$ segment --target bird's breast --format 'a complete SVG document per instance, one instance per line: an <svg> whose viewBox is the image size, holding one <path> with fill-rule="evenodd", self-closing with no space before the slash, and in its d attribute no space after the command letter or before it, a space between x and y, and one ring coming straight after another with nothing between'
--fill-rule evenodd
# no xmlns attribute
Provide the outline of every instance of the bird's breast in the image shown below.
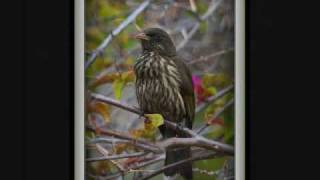
<svg viewBox="0 0 320 180"><path fill-rule="evenodd" d="M180 93L180 86L181 82L180 75L178 71L177 66L171 61L153 53L148 53L150 54L145 54L140 57L134 67L135 72L136 76L136 89L137 99L140 106L143 111L150 113L159 113L163 115L168 117L177 116L183 116L185 112L184 102Z"/></svg>

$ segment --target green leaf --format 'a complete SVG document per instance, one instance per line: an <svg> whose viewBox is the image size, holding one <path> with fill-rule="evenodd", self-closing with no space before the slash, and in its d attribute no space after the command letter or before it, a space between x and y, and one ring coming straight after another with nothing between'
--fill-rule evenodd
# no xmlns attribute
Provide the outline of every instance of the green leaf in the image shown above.
<svg viewBox="0 0 320 180"><path fill-rule="evenodd" d="M217 92L217 88L215 87L210 87L206 89L210 94L211 95L215 95Z"/></svg>
<svg viewBox="0 0 320 180"><path fill-rule="evenodd" d="M224 87L229 84L230 84L231 81L230 78L228 78L226 74L220 73L216 74L212 73L206 73L203 77L203 83L205 87L212 87L210 86L219 87Z"/></svg>
<svg viewBox="0 0 320 180"><path fill-rule="evenodd" d="M199 31L202 33L205 33L207 31L208 27L208 25L206 21L204 21L200 23Z"/></svg>
<svg viewBox="0 0 320 180"><path fill-rule="evenodd" d="M122 79L118 79L114 81L112 85L114 93L114 95L116 100L120 100L121 98L123 88L125 84L125 83Z"/></svg>
<svg viewBox="0 0 320 180"><path fill-rule="evenodd" d="M235 108L231 107L229 109L225 111L224 115L225 129L224 138L226 143L230 144L234 144L234 129L235 131L234 126L234 109Z"/></svg>

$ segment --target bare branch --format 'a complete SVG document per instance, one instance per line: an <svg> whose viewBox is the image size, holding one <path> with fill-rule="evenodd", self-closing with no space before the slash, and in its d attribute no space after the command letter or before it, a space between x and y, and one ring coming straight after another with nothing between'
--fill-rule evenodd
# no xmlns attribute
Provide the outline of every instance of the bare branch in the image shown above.
<svg viewBox="0 0 320 180"><path fill-rule="evenodd" d="M209 6L208 10L206 12L202 17L201 15L201 19L204 20L208 19L209 16L215 12L215 11L222 1L223 0L213 0Z"/></svg>
<svg viewBox="0 0 320 180"><path fill-rule="evenodd" d="M140 4L138 8L133 11L117 28L112 31L111 32L98 47L97 49L93 51L93 52L85 64L85 69L87 69L95 60L98 55L99 54L106 48L113 39L113 37L117 35L126 27L135 20L136 17L150 5L150 1L152 0L145 0L144 2Z"/></svg>
<svg viewBox="0 0 320 180"><path fill-rule="evenodd" d="M177 46L177 51L181 50L186 44L194 35L196 33L200 26L200 22L196 22L192 29L190 31L187 35ZM223 0L213 0L210 5L208 9L205 13L205 14L200 17L200 20L203 21L207 20L210 15L215 11L222 1Z"/></svg>
<svg viewBox="0 0 320 180"><path fill-rule="evenodd" d="M107 150L100 145L98 144L96 144L96 147L98 151L106 157L110 156L109 155L109 154L108 150ZM125 170L124 167L115 160L110 160L111 162L112 163L122 172Z"/></svg>
<svg viewBox="0 0 320 180"><path fill-rule="evenodd" d="M234 150L232 146L215 141L213 141L203 138L199 136L200 137L188 138L170 138L156 144L165 149L170 147L174 147L189 146L187 147L194 146L201 147L212 150L222 152L223 154L232 155L234 154Z"/></svg>
<svg viewBox="0 0 320 180"><path fill-rule="evenodd" d="M212 171L204 170L206 169L193 168L192 170L193 172L197 172L201 174L203 174L209 176L217 176L220 172L220 170Z"/></svg>
<svg viewBox="0 0 320 180"><path fill-rule="evenodd" d="M192 11L196 12L197 11L197 7L195 1L193 0L189 0L190 6Z"/></svg>
<svg viewBox="0 0 320 180"><path fill-rule="evenodd" d="M165 154L161 154L156 156L150 160L150 159L144 162L142 162L138 164L134 164L128 167L128 171L123 172L119 172L115 174L107 176L107 177L102 178L100 179L107 180L111 180L116 178L127 173L135 172L136 170L140 170L140 169L150 165L153 164L157 163L165 159ZM209 152L197 149L194 149L196 150L192 151L192 157L198 157L202 156L207 153ZM202 160L210 158L215 158L213 157L204 157L200 159L197 160ZM217 156L216 157L220 156L222 155L218 154L215 152Z"/></svg>
<svg viewBox="0 0 320 180"><path fill-rule="evenodd" d="M140 163L135 165L129 166L129 167L127 172L124 173L135 172L131 170L138 170L144 167L158 162L164 160L165 156L163 153L162 155L158 156L157 156L154 158L145 162ZM118 173L102 178L102 179L107 180L111 180L116 178L124 174L122 172L118 172Z"/></svg>
<svg viewBox="0 0 320 180"><path fill-rule="evenodd" d="M199 155L200 156L196 156L183 160L179 161L175 163L170 164L159 169L154 172L147 175L141 178L140 180L146 180L159 174L163 172L167 169L175 167L188 162L191 162L199 160L215 158L219 156L219 154L215 152L205 153L205 152Z"/></svg>
<svg viewBox="0 0 320 180"><path fill-rule="evenodd" d="M233 98L225 104L224 107L216 112L215 113L212 118L212 119L216 119L217 118L228 108L232 105L234 104L234 100ZM198 134L199 134L204 130L211 124L207 123L205 124L196 131L197 133Z"/></svg>
<svg viewBox="0 0 320 180"><path fill-rule="evenodd" d="M206 56L202 56L198 59L194 60L188 62L188 65L191 65L197 63L203 63L207 62L210 58L213 58L218 56L223 55L229 52L234 50L233 48L229 48L231 49L222 50Z"/></svg>
<svg viewBox="0 0 320 180"><path fill-rule="evenodd" d="M186 36L185 34L183 41L180 42L177 46L177 51L178 51L183 48L186 44L194 35L197 31L200 26L200 24L201 23L197 22L190 31Z"/></svg>
<svg viewBox="0 0 320 180"><path fill-rule="evenodd" d="M126 158L139 157L147 154L144 152L139 152L137 153L128 154L112 155L98 157L88 158L85 160L88 162L102 161L107 160L121 159Z"/></svg>
<svg viewBox="0 0 320 180"><path fill-rule="evenodd" d="M200 136L196 133L189 129L185 127L182 128L176 124L167 120L163 120L167 127L168 127L174 130L186 133L187 134L192 137L195 137L206 143L211 143L214 147L216 151L222 152L226 152L233 155L234 149L232 146L225 144L224 144L211 140L209 140L205 138ZM128 106L110 98L105 96L93 93L90 95L95 99L115 106L121 108L125 109L129 111L140 115L142 114L141 110L133 108L132 106ZM120 135L117 133L113 133L114 136L118 136L119 137L124 135ZM125 137L129 140L132 140L132 138L130 137ZM107 133L108 135L112 135L113 134Z"/></svg>
<svg viewBox="0 0 320 180"><path fill-rule="evenodd" d="M117 107L128 111L139 115L143 115L142 111L136 107L125 103L126 102L120 102L111 98L109 98L100 94L95 93L91 93L91 97L98 100L106 103Z"/></svg>
<svg viewBox="0 0 320 180"><path fill-rule="evenodd" d="M145 140L141 139L137 139L124 134L109 130L99 129L99 132L103 135L111 136L114 137L122 139L128 140L127 143L129 143L138 147L142 149L150 151L155 153L162 152L162 149L161 149L157 146ZM103 141L109 142L108 141L108 139L107 139L99 138L101 139L97 139L96 142ZM90 130L95 131L93 128L89 127L87 128Z"/></svg>

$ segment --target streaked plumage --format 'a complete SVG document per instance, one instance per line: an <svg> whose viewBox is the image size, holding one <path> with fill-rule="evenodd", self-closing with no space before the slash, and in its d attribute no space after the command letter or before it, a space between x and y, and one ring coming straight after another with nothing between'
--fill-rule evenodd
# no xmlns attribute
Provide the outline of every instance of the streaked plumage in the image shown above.
<svg viewBox="0 0 320 180"><path fill-rule="evenodd" d="M181 57L177 56L175 46L167 33L158 28L149 28L137 36L141 41L143 51L141 55L137 60L134 69L136 76L136 93L138 102L144 113L159 113L166 119L192 129L192 122L194 118L195 102L191 74ZM166 157L165 164L170 164L183 159L190 157L190 148L180 148L179 150L171 149L166 149ZM192 180L192 168L191 163L184 165L177 169L172 168L163 172L168 176L172 176L178 172L188 180ZM161 125L160 130L164 138L177 137L187 137L183 134L178 134L173 130Z"/></svg>

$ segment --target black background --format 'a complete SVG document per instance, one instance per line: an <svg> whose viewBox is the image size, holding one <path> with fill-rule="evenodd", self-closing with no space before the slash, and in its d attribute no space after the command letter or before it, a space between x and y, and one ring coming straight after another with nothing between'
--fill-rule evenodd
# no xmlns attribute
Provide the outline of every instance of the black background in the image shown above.
<svg viewBox="0 0 320 180"><path fill-rule="evenodd" d="M247 152L247 179L257 180L264 179L319 179L319 154L318 141L320 127L316 124L319 120L319 67L317 63L319 59L319 49L318 6L302 1L281 1L263 0L255 1L251 0L246 2L246 31L246 42L247 110L246 114ZM1 54L1 101L3 105L1 116L1 150L5 150L1 154L1 178L5 176L9 179L40 179L53 180L73 179L73 46L73 2L68 0L42 1L35 0L31 1L11 1L12 5L2 4L1 19L1 43L4 47Z"/></svg>

